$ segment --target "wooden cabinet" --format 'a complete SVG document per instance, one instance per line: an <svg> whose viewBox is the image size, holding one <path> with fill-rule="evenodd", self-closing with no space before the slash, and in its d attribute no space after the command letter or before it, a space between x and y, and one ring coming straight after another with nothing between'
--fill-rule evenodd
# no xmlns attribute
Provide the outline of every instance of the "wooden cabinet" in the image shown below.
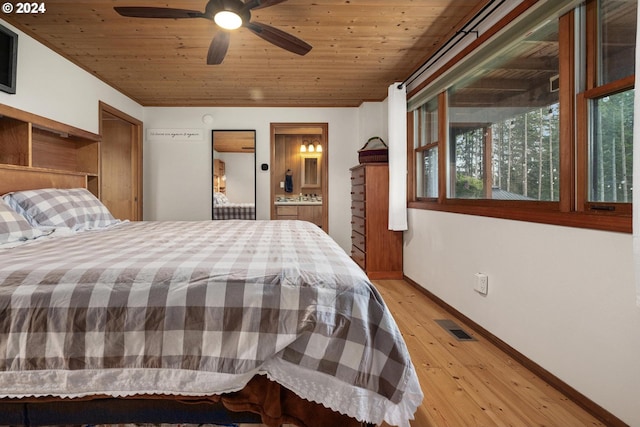
<svg viewBox="0 0 640 427"><path fill-rule="evenodd" d="M276 220L302 220L312 222L322 228L322 205L293 205L276 205Z"/></svg>
<svg viewBox="0 0 640 427"><path fill-rule="evenodd" d="M87 188L98 197L100 196L99 168L100 162L100 136L86 131L4 105L0 105L0 166L27 171L31 171L56 172L67 175L77 175L85 178Z"/></svg>
<svg viewBox="0 0 640 427"><path fill-rule="evenodd" d="M276 218L274 219L281 220L298 220L298 205L287 205L283 206L278 204L275 209L276 209Z"/></svg>
<svg viewBox="0 0 640 427"><path fill-rule="evenodd" d="M308 221L313 223L322 228L322 206L306 205L298 205L298 219Z"/></svg>
<svg viewBox="0 0 640 427"><path fill-rule="evenodd" d="M357 166L351 169L351 174L352 245L351 256L363 269L371 279L395 279L403 277L402 264L402 232L388 230L389 171L387 163L371 163Z"/></svg>

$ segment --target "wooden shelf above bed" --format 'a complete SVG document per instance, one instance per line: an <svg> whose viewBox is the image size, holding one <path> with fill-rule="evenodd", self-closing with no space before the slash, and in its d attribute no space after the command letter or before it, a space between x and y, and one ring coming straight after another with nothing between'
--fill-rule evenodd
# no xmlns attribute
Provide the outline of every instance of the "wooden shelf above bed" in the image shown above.
<svg viewBox="0 0 640 427"><path fill-rule="evenodd" d="M4 172L11 171L14 175L18 170L25 173L15 175L22 179L38 181L41 175L44 183L49 183L53 186L69 182L78 183L79 177L84 179L82 186L86 187L99 198L100 146L101 136L96 134L43 117L8 106L0 104L0 164ZM19 187L31 185L26 182ZM67 174L69 178L62 178Z"/></svg>

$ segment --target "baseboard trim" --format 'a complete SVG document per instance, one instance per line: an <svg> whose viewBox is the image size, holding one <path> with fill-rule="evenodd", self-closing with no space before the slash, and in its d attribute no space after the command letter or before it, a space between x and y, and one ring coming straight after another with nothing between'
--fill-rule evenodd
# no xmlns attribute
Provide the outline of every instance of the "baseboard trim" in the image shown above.
<svg viewBox="0 0 640 427"><path fill-rule="evenodd" d="M604 424L610 427L630 427L617 417L588 398L565 382L530 359L487 330L429 291L410 278L405 275L404 280L418 291L422 293L441 307L466 324L484 338L523 366L531 371L585 410Z"/></svg>

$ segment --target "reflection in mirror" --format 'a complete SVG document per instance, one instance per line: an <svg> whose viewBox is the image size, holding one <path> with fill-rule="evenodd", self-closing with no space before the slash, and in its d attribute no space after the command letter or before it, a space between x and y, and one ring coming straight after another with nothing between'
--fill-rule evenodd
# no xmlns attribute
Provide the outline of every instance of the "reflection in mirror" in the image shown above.
<svg viewBox="0 0 640 427"><path fill-rule="evenodd" d="M301 187L312 188L320 188L321 184L320 175L320 162L318 156L308 155L301 155Z"/></svg>
<svg viewBox="0 0 640 427"><path fill-rule="evenodd" d="M216 220L233 219L256 219L255 206L255 130L212 130L212 157L213 161L212 174L212 219Z"/></svg>

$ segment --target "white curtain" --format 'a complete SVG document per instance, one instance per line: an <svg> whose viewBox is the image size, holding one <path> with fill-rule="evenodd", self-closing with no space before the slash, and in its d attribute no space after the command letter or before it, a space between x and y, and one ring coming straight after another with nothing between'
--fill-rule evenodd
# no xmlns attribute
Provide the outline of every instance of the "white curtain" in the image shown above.
<svg viewBox="0 0 640 427"><path fill-rule="evenodd" d="M640 87L640 26L637 26L635 63L636 65L635 82L634 113L633 174L633 243L635 271L636 295L636 304L640 307L640 95L639 91ZM637 22L640 22L640 8L638 8L638 18Z"/></svg>
<svg viewBox="0 0 640 427"><path fill-rule="evenodd" d="M400 83L395 83L388 87L388 125L389 139L388 143L389 171L389 229L397 231L407 230L407 191L406 187L407 177L407 123L406 118L407 112L406 87Z"/></svg>

